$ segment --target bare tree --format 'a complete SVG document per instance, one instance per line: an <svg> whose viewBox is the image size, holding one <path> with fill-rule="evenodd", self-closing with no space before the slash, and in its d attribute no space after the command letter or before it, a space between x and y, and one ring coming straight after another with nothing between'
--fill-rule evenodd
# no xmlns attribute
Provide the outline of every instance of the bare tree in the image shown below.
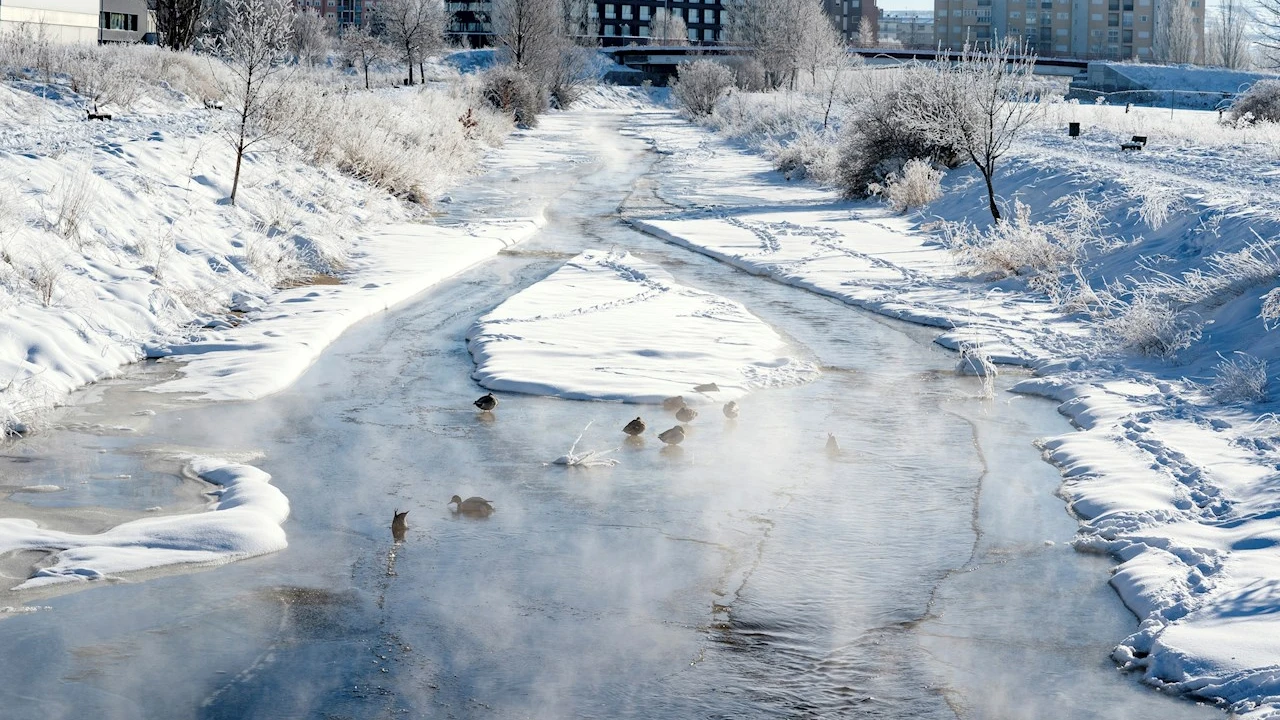
<svg viewBox="0 0 1280 720"><path fill-rule="evenodd" d="M492 0L492 22L495 42L501 49L509 62L519 70L535 76L542 74L557 63L566 41L559 0Z"/></svg>
<svg viewBox="0 0 1280 720"><path fill-rule="evenodd" d="M745 46L765 70L767 83L774 88L795 84L801 63L801 57L813 38L806 34L816 26L819 18L828 23L821 0L728 0L726 4L730 19L728 35L732 42Z"/></svg>
<svg viewBox="0 0 1280 720"><path fill-rule="evenodd" d="M366 89L370 89L369 69L372 64L387 58L391 49L383 42L382 38L373 34L370 27L349 27L343 30L339 40L344 59L348 63L363 73Z"/></svg>
<svg viewBox="0 0 1280 720"><path fill-rule="evenodd" d="M1014 140L1037 116L1040 109L1039 98L1033 76L1034 58L1012 39L1006 39L989 50L978 50L967 46L956 56L941 56L926 92L911 94L909 107L900 116L904 122L911 123L973 162L983 176L986 186L990 211L995 222L1002 218L996 199L993 180L998 162L1010 149Z"/></svg>
<svg viewBox="0 0 1280 720"><path fill-rule="evenodd" d="M379 4L377 16L391 42L398 50L402 59L408 66L408 85L415 85L414 68L415 62L421 67L422 60L429 51L442 46L448 17L441 0L387 0Z"/></svg>
<svg viewBox="0 0 1280 720"><path fill-rule="evenodd" d="M332 46L332 24L313 10L304 9L294 13L291 40L291 49L298 62L315 65L323 62Z"/></svg>
<svg viewBox="0 0 1280 720"><path fill-rule="evenodd" d="M161 44L173 50L184 50L190 48L198 35L201 25L205 18L207 8L203 0L155 0L155 18Z"/></svg>
<svg viewBox="0 0 1280 720"><path fill-rule="evenodd" d="M278 105L282 101L284 85L280 76L288 67L284 62L288 54L292 28L292 14L288 0L225 0L226 23L219 50L230 71L230 85L223 89L234 104L235 118L221 132L234 149L236 157L230 203L235 204L244 153L252 147L282 131L283 116Z"/></svg>
<svg viewBox="0 0 1280 720"><path fill-rule="evenodd" d="M659 8L654 11L649 25L651 42L660 45L689 45L687 25L683 18L670 12L664 8Z"/></svg>
<svg viewBox="0 0 1280 720"><path fill-rule="evenodd" d="M1156 61L1179 64L1197 62L1202 41L1202 33L1197 16L1187 0L1163 0L1158 3L1153 51Z"/></svg>
<svg viewBox="0 0 1280 720"><path fill-rule="evenodd" d="M1207 59L1214 64L1233 69L1242 69L1250 67L1252 63L1251 50L1252 23L1249 11L1245 6L1243 0L1222 0L1218 7L1207 35L1206 41L1208 46Z"/></svg>

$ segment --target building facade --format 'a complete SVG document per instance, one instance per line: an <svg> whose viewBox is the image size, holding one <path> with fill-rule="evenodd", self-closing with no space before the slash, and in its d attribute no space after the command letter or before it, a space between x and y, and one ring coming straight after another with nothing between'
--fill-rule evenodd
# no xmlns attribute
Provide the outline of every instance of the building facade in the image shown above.
<svg viewBox="0 0 1280 720"><path fill-rule="evenodd" d="M726 10L721 0L627 0L615 2L596 2L591 9L592 17L597 21L598 35L602 45L609 46L649 43L651 35L651 21L656 10L664 9L674 16L683 19L687 28L687 42L694 44L713 44L724 40L724 30L727 26Z"/></svg>
<svg viewBox="0 0 1280 720"><path fill-rule="evenodd" d="M1133 59L1152 61L1156 55L1157 16L1165 2L1179 2L1188 4L1202 48L1205 10L1203 0L1024 0L935 0L936 39L944 49L958 49L967 44L980 44L1007 37L1020 39L1039 56L1121 60Z"/></svg>
<svg viewBox="0 0 1280 720"><path fill-rule="evenodd" d="M934 38L934 20L932 11L881 11L879 19L877 40L881 47L898 47L906 49L931 49L936 46Z"/></svg>
<svg viewBox="0 0 1280 720"><path fill-rule="evenodd" d="M876 37L879 15L875 0L823 0L824 9L835 25L849 43L856 45L864 24L869 27L872 37Z"/></svg>
<svg viewBox="0 0 1280 720"><path fill-rule="evenodd" d="M102 8L98 0L0 0L0 31L21 31L59 43L95 43L99 41L99 36Z"/></svg>
<svg viewBox="0 0 1280 720"><path fill-rule="evenodd" d="M99 43L121 43L156 42L154 13L149 10L146 0L100 0L99 29Z"/></svg>

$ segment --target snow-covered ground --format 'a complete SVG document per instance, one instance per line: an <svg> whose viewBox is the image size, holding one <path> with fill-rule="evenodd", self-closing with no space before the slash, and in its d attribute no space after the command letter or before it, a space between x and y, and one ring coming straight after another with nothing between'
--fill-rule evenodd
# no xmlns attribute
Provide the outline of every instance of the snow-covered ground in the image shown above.
<svg viewBox="0 0 1280 720"><path fill-rule="evenodd" d="M1149 683L1223 703L1248 717L1280 716L1280 508L1280 426L1271 414L1273 403L1214 401L1215 365L1238 351L1269 361L1277 356L1277 337L1259 316L1264 296L1280 275L1273 251L1256 244L1280 231L1271 187L1274 127L1224 131L1211 113L1140 111L1063 104L1052 109L1042 128L1019 144L996 179L998 193L1028 203L1036 221L1056 220L1064 213L1057 201L1083 191L1099 210L1107 235L1120 240L1085 263L1083 273L1094 285L1176 280L1170 315L1190 344L1154 358L1132 352L1136 326L1067 310L1017 277L995 282L976 280L928 229L936 219L984 223L985 201L981 180L969 170L954 171L946 181L947 195L915 216L898 216L879 203L850 203L815 185L787 182L764 158L708 130L693 129L666 112L639 113L633 127L665 156L648 198L638 197L628 211L634 226L748 270L880 313L944 329L937 342L952 348L975 347L998 362L1026 366L1035 373L1017 389L1057 399L1080 431L1044 442L1046 457L1063 471L1062 495L1082 522L1077 548L1113 554L1122 561L1111 582L1141 622L1140 630L1116 647L1116 662L1142 671ZM1221 270L1244 253L1275 269L1237 277ZM1130 133L1151 135L1147 151L1124 154L1117 144ZM1084 121L1085 137L1068 140L1057 121Z"/></svg>
<svg viewBox="0 0 1280 720"><path fill-rule="evenodd" d="M546 279L517 294L480 319L467 340L477 365L475 377L482 385L493 390L555 395L562 398L657 403L666 397L683 395L690 404L733 400L758 389L802 383L817 377L817 367L791 356L781 336L735 301L676 283L668 271L626 253L587 251L576 257Z"/></svg>
<svg viewBox="0 0 1280 720"><path fill-rule="evenodd" d="M289 503L284 494L270 484L270 475L254 467L217 458L190 458L185 462L184 473L214 487L208 494L215 498L203 512L147 518L124 523L98 534L81 534L41 528L34 521L19 519L0 519L0 556L25 551L48 553L32 576L17 586L20 591L59 583L113 578L122 574L176 565L212 565L282 550L287 544L282 525L289 516Z"/></svg>

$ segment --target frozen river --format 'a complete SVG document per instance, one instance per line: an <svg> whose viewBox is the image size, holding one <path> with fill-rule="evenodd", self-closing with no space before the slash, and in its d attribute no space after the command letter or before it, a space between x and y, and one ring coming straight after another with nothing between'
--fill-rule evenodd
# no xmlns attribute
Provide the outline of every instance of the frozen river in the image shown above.
<svg viewBox="0 0 1280 720"><path fill-rule="evenodd" d="M1163 697L1117 671L1107 656L1135 622L1107 585L1109 559L1075 553L1068 544L1077 526L1054 493L1060 478L1038 455L1033 439L1069 430L1050 403L1002 393L984 401L979 381L954 376L955 356L930 344L932 332L886 320L739 271L630 230L617 215L638 181L661 182L646 144L618 133L622 113L579 113L548 118L543 135L573 152L550 152L519 178L481 178L449 204L445 223L482 215L494 205L551 202L547 226L536 238L349 332L291 390L252 404L190 405L139 390L170 371L155 364L85 392L58 429L6 446L0 463L5 485L63 485L65 493L15 494L0 502L0 516L107 527L153 507L189 503L194 487L165 456L177 449L252 459L292 501L288 550L218 568L137 578L50 597L0 594L0 604L44 608L0 620L0 717L13 720L69 718L743 718L758 717L1017 718L1221 718L1217 710ZM621 426L639 412L657 429L661 409L505 394L493 422L482 421L470 404L479 393L464 338L475 319L582 250L617 247L668 269L679 282L737 300L784 335L824 372L813 384L749 395L735 424L706 411L678 453L660 452L656 439L618 451L619 466L587 470L550 466L589 421L585 448L621 446ZM454 519L444 505L453 494L488 496L499 509L486 520ZM394 546L388 526L394 509L410 510L407 540ZM836 434L844 452L832 459L823 450L828 431Z"/></svg>

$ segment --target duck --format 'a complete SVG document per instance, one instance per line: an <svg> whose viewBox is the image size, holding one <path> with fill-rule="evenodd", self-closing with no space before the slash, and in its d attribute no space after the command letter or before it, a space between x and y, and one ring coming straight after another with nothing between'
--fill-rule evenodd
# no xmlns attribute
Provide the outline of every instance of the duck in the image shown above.
<svg viewBox="0 0 1280 720"><path fill-rule="evenodd" d="M666 397L662 402L662 406L665 411L674 411L685 406L686 402L683 396Z"/></svg>
<svg viewBox="0 0 1280 720"><path fill-rule="evenodd" d="M627 435L635 437L642 434L646 430L646 426L641 417L637 417L625 425L623 430Z"/></svg>
<svg viewBox="0 0 1280 720"><path fill-rule="evenodd" d="M476 400L473 404L483 412L490 412L495 409L498 403L497 398L491 393L489 393Z"/></svg>
<svg viewBox="0 0 1280 720"><path fill-rule="evenodd" d="M828 455L834 456L840 454L840 447L833 433L828 433L828 437L825 448Z"/></svg>
<svg viewBox="0 0 1280 720"><path fill-rule="evenodd" d="M406 517L409 511L400 512L396 509L391 526L394 541L403 541L407 528L407 524Z"/></svg>
<svg viewBox="0 0 1280 720"><path fill-rule="evenodd" d="M692 421L698 415L697 411L690 407L685 406L680 408L676 412L676 419L682 423L686 423Z"/></svg>
<svg viewBox="0 0 1280 720"><path fill-rule="evenodd" d="M456 505L455 513L465 515L479 517L486 517L493 513L494 509L491 502L481 497L476 496L470 497L464 500L458 495L453 495L449 504Z"/></svg>
<svg viewBox="0 0 1280 720"><path fill-rule="evenodd" d="M684 428L680 425L676 425L671 428L658 434L658 438L668 445L679 445L685 438L685 433Z"/></svg>
<svg viewBox="0 0 1280 720"><path fill-rule="evenodd" d="M734 401L730 401L723 406L723 413L726 418L733 419L739 417L739 409L737 403Z"/></svg>

